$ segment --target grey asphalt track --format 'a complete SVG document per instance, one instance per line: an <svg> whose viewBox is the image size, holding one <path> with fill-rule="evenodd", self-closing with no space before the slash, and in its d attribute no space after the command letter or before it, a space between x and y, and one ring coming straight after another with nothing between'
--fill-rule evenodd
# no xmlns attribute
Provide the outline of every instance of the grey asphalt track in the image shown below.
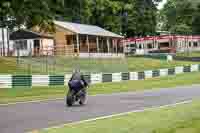
<svg viewBox="0 0 200 133"><path fill-rule="evenodd" d="M190 100L200 98L200 85L195 85L193 86L179 87L167 89L155 90L141 92L129 93L124 93L109 95L104 95L92 96L88 97L88 101L87 105L80 107L81 106L76 106L69 108L65 106L65 100L54 100L41 102L31 103L24 103L13 105L0 106L0 133L21 133L31 131L35 129L48 128L46 127L56 126L61 124L73 122L99 117L131 111L136 110L140 110L157 106L167 105Z"/></svg>

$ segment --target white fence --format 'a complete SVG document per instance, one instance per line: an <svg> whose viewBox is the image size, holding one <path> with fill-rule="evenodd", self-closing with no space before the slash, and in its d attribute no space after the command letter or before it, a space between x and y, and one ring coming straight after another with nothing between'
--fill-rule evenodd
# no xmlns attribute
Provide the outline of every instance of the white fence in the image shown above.
<svg viewBox="0 0 200 133"><path fill-rule="evenodd" d="M79 56L81 58L124 58L125 56L126 55L122 53L116 54L118 53L80 53Z"/></svg>

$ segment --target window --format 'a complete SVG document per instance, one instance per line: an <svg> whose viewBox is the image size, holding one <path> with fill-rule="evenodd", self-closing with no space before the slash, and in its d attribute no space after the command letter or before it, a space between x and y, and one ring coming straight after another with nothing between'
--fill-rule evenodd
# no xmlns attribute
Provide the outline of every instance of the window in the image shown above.
<svg viewBox="0 0 200 133"><path fill-rule="evenodd" d="M189 47L191 47L191 42L189 42Z"/></svg>
<svg viewBox="0 0 200 133"><path fill-rule="evenodd" d="M148 49L152 49L153 47L153 45L151 44L147 44L148 48Z"/></svg>
<svg viewBox="0 0 200 133"><path fill-rule="evenodd" d="M132 48L135 48L135 44L130 44L131 49Z"/></svg>
<svg viewBox="0 0 200 133"><path fill-rule="evenodd" d="M139 45L139 49L142 49L142 45L140 43Z"/></svg>
<svg viewBox="0 0 200 133"><path fill-rule="evenodd" d="M198 47L198 43L196 42L192 43L195 45L192 46L197 47Z"/></svg>
<svg viewBox="0 0 200 133"><path fill-rule="evenodd" d="M15 44L15 49L26 50L27 50L27 40L18 40L20 41L16 41Z"/></svg>

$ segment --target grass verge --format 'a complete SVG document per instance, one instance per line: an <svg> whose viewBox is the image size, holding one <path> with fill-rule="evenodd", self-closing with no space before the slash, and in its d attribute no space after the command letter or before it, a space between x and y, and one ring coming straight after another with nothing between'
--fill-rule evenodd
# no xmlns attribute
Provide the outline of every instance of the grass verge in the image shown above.
<svg viewBox="0 0 200 133"><path fill-rule="evenodd" d="M134 133L132 132L139 133L199 133L200 131L200 116L199 112L200 108L200 101L196 101L190 104L180 105L179 105L175 107L172 107L155 110L141 112L139 113L132 113L130 114L112 118L99 120L96 121L83 123L75 125L69 125L62 128L39 131L42 133L103 133L101 132L108 133Z"/></svg>
<svg viewBox="0 0 200 133"><path fill-rule="evenodd" d="M17 64L16 58L6 57L0 57L0 73L3 74L58 74L71 73L73 69L74 68L78 66L80 67L81 71L86 73L89 72L102 72L106 73L119 72L136 71L153 70L163 68L169 68L177 66L181 66L185 65L196 64L195 62L183 61L176 61L168 62L165 60L154 59L141 57L131 57L123 59L79 59L59 57L46 58L42 57L38 58L20 58L20 61L18 65Z"/></svg>
<svg viewBox="0 0 200 133"><path fill-rule="evenodd" d="M200 57L200 52L199 51L197 52L191 52L187 53L189 52L181 53L177 53L177 56L188 57Z"/></svg>
<svg viewBox="0 0 200 133"><path fill-rule="evenodd" d="M103 94L108 94L121 92L140 91L150 89L168 88L171 87L189 85L195 84L199 84L200 82L200 72L196 72L192 73L189 73L177 75L151 79L146 80L134 81L126 81L118 83L105 83L101 84L91 85L89 89L89 93L90 95ZM26 101L34 100L38 100L51 99L64 97L66 94L67 88L63 86L57 86L55 87L43 87L23 88L24 87L19 88L5 89L0 89L0 104L15 102Z"/></svg>

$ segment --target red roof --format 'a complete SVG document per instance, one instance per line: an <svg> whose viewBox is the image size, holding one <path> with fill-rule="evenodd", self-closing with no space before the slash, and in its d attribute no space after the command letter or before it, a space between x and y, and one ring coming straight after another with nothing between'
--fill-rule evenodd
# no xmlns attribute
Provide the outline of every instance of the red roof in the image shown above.
<svg viewBox="0 0 200 133"><path fill-rule="evenodd" d="M128 38L123 40L123 42L134 42L149 41L157 40L170 39L199 39L200 41L200 36L183 36L179 35L175 36L169 35L165 35L161 36L154 36L148 37L134 38Z"/></svg>

